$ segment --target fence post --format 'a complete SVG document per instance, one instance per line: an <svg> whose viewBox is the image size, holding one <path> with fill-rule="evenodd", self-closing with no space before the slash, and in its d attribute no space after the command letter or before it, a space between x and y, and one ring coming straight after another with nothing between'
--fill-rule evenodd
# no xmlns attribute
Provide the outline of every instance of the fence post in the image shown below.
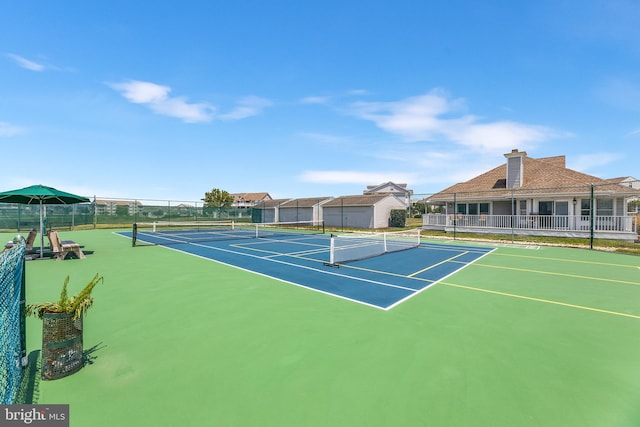
<svg viewBox="0 0 640 427"><path fill-rule="evenodd" d="M595 215L595 211L594 188L594 184L591 184L590 207L590 249L593 249L594 235L594 227L595 223L594 219Z"/></svg>
<svg viewBox="0 0 640 427"><path fill-rule="evenodd" d="M96 195L94 195L93 200L93 228L96 229L97 227L97 202Z"/></svg>
<svg viewBox="0 0 640 427"><path fill-rule="evenodd" d="M20 292L20 308L19 306L20 314L20 333L21 355L21 363L22 367L26 367L28 363L26 340L26 310L25 312L26 304L26 278L25 280L26 272L26 257L22 256L22 272Z"/></svg>
<svg viewBox="0 0 640 427"><path fill-rule="evenodd" d="M456 239L457 217L457 193L454 193L454 201L453 212L454 210L452 217L453 215L453 237L454 241Z"/></svg>
<svg viewBox="0 0 640 427"><path fill-rule="evenodd" d="M516 213L516 208L515 206L514 191L512 187L511 194L511 218L512 244L514 243L515 239L515 225L516 217L515 219Z"/></svg>

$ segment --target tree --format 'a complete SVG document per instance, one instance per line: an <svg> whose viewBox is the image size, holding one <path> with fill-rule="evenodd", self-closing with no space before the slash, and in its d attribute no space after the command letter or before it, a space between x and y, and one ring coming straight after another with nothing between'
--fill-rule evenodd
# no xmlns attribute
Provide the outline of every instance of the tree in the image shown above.
<svg viewBox="0 0 640 427"><path fill-rule="evenodd" d="M204 207L207 208L215 207L220 208L226 208L230 207L234 200L233 198L227 191L216 188L214 188L209 192L205 192L205 197L201 200L205 202Z"/></svg>
<svg viewBox="0 0 640 427"><path fill-rule="evenodd" d="M414 202L412 212L416 217L420 217L421 215L426 213L427 209L426 204L421 202Z"/></svg>

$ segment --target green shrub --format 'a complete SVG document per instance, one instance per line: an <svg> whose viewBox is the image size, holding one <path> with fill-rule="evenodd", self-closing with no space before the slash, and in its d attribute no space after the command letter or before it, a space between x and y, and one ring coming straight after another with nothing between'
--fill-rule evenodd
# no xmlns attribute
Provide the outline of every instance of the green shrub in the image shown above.
<svg viewBox="0 0 640 427"><path fill-rule="evenodd" d="M403 228L405 227L406 219L406 211L401 209L395 209L390 211L389 227L394 227Z"/></svg>

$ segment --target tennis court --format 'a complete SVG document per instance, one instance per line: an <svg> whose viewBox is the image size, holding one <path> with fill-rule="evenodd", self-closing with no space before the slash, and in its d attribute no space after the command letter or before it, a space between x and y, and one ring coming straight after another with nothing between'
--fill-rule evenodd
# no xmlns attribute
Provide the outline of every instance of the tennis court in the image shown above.
<svg viewBox="0 0 640 427"><path fill-rule="evenodd" d="M221 225L213 223L211 228L201 224L186 225L180 224L164 229L137 232L137 244L163 245L175 250L198 256L326 294L383 309L392 308L489 253L493 249L487 248L440 244L420 244L420 230L382 233L354 233L339 235L324 233L323 229L310 229L298 227L284 228L279 224L249 225L244 227L233 224ZM131 237L133 233L125 232L124 236Z"/></svg>
<svg viewBox="0 0 640 427"><path fill-rule="evenodd" d="M28 317L27 342L30 362L23 400L29 402L71 404L71 425L94 426L174 425L275 426L522 426L596 426L635 427L640 425L640 273L640 259L634 256L570 248L475 244L468 242L423 240L422 247L328 267L327 236L298 236L300 241L267 242L266 238L131 248L131 240L109 230L65 232L65 236L95 252L83 260L27 262L27 303L56 299L65 276L70 275L70 293L79 289L98 271L106 280L94 291L95 303L84 322L84 345L88 363L80 372L58 381L39 381L38 374L42 321ZM332 282L335 273L369 279L368 270L376 270L376 280L415 288L411 298L371 303L309 287L310 267L324 272L320 282ZM434 243L442 259L449 259L454 250L484 252L473 261L460 258L461 269L429 277L438 262L427 247ZM421 269L396 265L390 274L384 274L394 257L413 258L414 251L426 270L416 275L423 280L405 278ZM295 277L278 277L282 262L300 265L283 269L298 272ZM212 261L211 252L224 259Z"/></svg>

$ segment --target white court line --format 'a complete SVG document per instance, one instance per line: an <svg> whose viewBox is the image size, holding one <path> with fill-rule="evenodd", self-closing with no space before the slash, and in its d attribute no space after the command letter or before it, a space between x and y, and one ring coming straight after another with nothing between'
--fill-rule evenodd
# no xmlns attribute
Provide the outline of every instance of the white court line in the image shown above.
<svg viewBox="0 0 640 427"><path fill-rule="evenodd" d="M486 253L469 263L452 272L429 285L419 290L413 294L406 297L389 306L386 310L390 310L396 306L417 295L428 289L449 277L456 273L460 271L491 253L497 249L495 248L490 251Z"/></svg>
<svg viewBox="0 0 640 427"><path fill-rule="evenodd" d="M324 270L276 259L272 256L266 257L207 245L203 243L196 243L192 242L191 245L233 254L272 262L289 266L317 272L319 273L382 286L392 288L400 289L411 292L410 294L387 307L383 307L360 300L347 297L299 283L287 280L221 261L213 259L170 246L166 246L166 248L218 263L282 282L353 302L379 309L386 311L390 310L405 301L415 296L485 256L494 251L494 249L485 253L477 259L463 266L455 271L424 287L419 289L409 288L404 286L357 277ZM418 279L406 276L400 276L408 279L416 280ZM252 245L236 244L235 246L250 246ZM283 256L292 256L289 254L279 254ZM276 240L282 242L288 242L288 240Z"/></svg>

